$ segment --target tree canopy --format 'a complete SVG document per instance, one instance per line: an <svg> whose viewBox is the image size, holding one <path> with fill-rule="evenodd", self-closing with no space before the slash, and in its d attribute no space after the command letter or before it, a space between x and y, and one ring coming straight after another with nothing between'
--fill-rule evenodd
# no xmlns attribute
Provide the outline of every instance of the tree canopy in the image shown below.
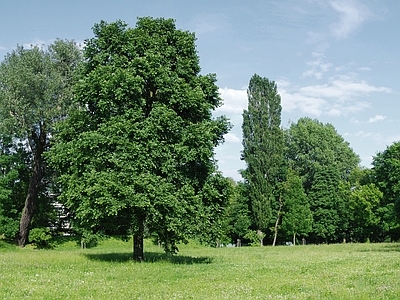
<svg viewBox="0 0 400 300"><path fill-rule="evenodd" d="M302 176L306 193L308 194L311 188L313 179L317 172L328 166L334 168L340 178L347 179L351 171L359 164L360 160L358 156L344 139L336 131L333 125L329 124L324 124L319 121L305 117L299 119L296 123L292 123L290 127L285 132L285 156L290 166Z"/></svg>
<svg viewBox="0 0 400 300"><path fill-rule="evenodd" d="M37 201L40 189L44 186L45 165L42 157L49 147L49 142L54 124L65 116L72 101L72 86L74 78L73 74L81 60L81 52L73 41L57 40L45 50L36 46L30 49L19 46L6 56L0 67L0 128L1 132L26 143L32 157L30 161L30 178L24 207L19 227L18 242L20 246L24 246L28 241L28 237L31 221L37 208Z"/></svg>
<svg viewBox="0 0 400 300"><path fill-rule="evenodd" d="M98 232L134 235L134 260L143 261L143 237L146 232L155 235L166 251L175 252L177 241L184 241L198 231L201 223L209 219L210 214L215 213L225 200L219 187L214 188L218 175L213 149L222 141L230 126L224 116L217 119L212 118L212 110L221 105L215 75L200 75L199 58L196 51L194 34L176 29L174 20L169 19L139 18L135 28L130 28L122 21L111 23L102 21L93 27L94 37L87 40L84 53L85 61L81 77L75 89L77 109L62 123L56 136L56 142L49 155L50 164L60 171L59 179L62 187L61 201L72 211L79 226ZM214 204L213 212L206 209Z"/></svg>
<svg viewBox="0 0 400 300"><path fill-rule="evenodd" d="M248 191L254 219L257 230L264 231L268 229L272 221L273 217L272 213L275 208L279 195L277 184L282 178L283 156L283 133L280 127L281 121L281 99L277 91L276 83L258 75L253 75L250 81L248 89L248 108L243 113L243 123L242 127L243 135L243 147L242 158L246 163L246 169L241 173L249 187Z"/></svg>

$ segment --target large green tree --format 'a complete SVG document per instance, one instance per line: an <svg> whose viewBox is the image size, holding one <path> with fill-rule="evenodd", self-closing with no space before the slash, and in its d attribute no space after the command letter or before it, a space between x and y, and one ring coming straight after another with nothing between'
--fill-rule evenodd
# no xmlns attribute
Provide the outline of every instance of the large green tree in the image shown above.
<svg viewBox="0 0 400 300"><path fill-rule="evenodd" d="M309 193L316 173L326 167L334 168L340 178L346 180L349 176L350 172L359 164L360 160L349 145L337 132L333 125L329 124L324 124L319 121L305 117L299 119L296 123L292 123L289 128L285 130L285 156L290 166L302 177L306 194Z"/></svg>
<svg viewBox="0 0 400 300"><path fill-rule="evenodd" d="M296 236L300 235L304 237L308 235L312 228L313 218L307 196L304 191L301 178L291 170L288 170L286 180L283 184L283 189L282 196L284 200L284 204L281 228L286 235L293 237L293 245L296 245Z"/></svg>
<svg viewBox="0 0 400 300"><path fill-rule="evenodd" d="M274 81L271 81L258 75L254 75L250 80L248 91L248 108L243 113L243 123L242 127L243 135L243 147L242 158L246 163L246 169L241 173L249 187L248 194L250 199L252 211L255 223L256 229L263 232L267 230L273 221L273 212L279 204L279 195L278 182L282 179L283 153L283 133L280 127L281 123L281 99Z"/></svg>
<svg viewBox="0 0 400 300"><path fill-rule="evenodd" d="M308 195L310 205L313 216L312 237L315 242L337 242L341 237L339 235L341 223L340 214L340 206L341 200L339 196L339 188L340 178L338 172L334 167L325 166L316 172L311 189Z"/></svg>
<svg viewBox="0 0 400 300"><path fill-rule="evenodd" d="M15 239L18 232L19 225L19 221L24 204L23 197L27 190L28 174L28 170L26 162L30 158L25 151L23 145L13 142L13 137L2 135L0 139L0 235L2 235L8 239Z"/></svg>
<svg viewBox="0 0 400 300"><path fill-rule="evenodd" d="M377 153L372 162L373 168L372 168L374 180L373 180L376 185L383 194L383 197L379 209L379 213L381 220L381 224L383 231L392 236L396 231L399 232L399 223L396 217L400 220L400 142L395 142L383 151Z"/></svg>
<svg viewBox="0 0 400 300"><path fill-rule="evenodd" d="M61 125L49 157L52 165L60 171L60 181L62 188L61 200L74 214L74 224L93 232L134 234L134 261L144 260L143 239L145 232L156 234L166 251L176 252L176 243L196 234L203 225L213 219L226 199L221 194L224 189L216 169L213 149L223 140L223 136L228 130L229 124L225 118L214 119L211 112L221 104L215 75L200 75L199 58L196 51L194 34L176 29L175 22L170 19L139 18L135 28L129 28L122 20L112 23L100 22L93 27L94 37L87 40L84 52L85 62L82 75L76 88L76 102L79 107Z"/></svg>
<svg viewBox="0 0 400 300"><path fill-rule="evenodd" d="M0 128L3 133L10 135L15 139L26 142L26 146L31 154L30 167L30 180L19 225L18 244L23 247L27 244L31 221L34 216L40 190L45 184L44 180L46 171L43 155L48 149L54 123L65 116L72 99L71 87L73 82L73 73L81 60L81 54L75 43L69 41L57 40L46 49L35 47L28 49L19 46L6 56L0 67Z"/></svg>

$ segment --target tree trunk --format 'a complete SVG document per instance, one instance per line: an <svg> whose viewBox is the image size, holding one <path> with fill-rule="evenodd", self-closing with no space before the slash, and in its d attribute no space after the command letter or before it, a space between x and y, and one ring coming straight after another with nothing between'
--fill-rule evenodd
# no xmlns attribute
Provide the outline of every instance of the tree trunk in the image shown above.
<svg viewBox="0 0 400 300"><path fill-rule="evenodd" d="M293 246L297 245L296 244L296 233L294 233L293 236Z"/></svg>
<svg viewBox="0 0 400 300"><path fill-rule="evenodd" d="M29 231L29 227L35 211L37 201L38 191L37 182L40 181L39 175L34 170L30 182L28 192L20 221L19 231L18 238L18 245L23 248L28 242Z"/></svg>
<svg viewBox="0 0 400 300"><path fill-rule="evenodd" d="M38 195L41 183L44 175L43 168L43 164L42 155L44 151L46 144L46 134L42 126L38 137L34 131L32 137L29 141L29 144L33 155L32 172L29 184L28 191L26 198L25 203L20 221L19 231L17 239L18 245L23 248L29 241L28 238L29 236L30 224L34 215L37 203Z"/></svg>
<svg viewBox="0 0 400 300"><path fill-rule="evenodd" d="M283 205L282 199L283 198L279 197L279 207L275 224L274 229L274 237L272 246L275 246L278 232L278 226L281 213L281 212Z"/></svg>
<svg viewBox="0 0 400 300"><path fill-rule="evenodd" d="M142 262L144 259L144 218L141 217L138 223L138 229L136 233L135 235L134 233L134 245L133 260L137 262Z"/></svg>
<svg viewBox="0 0 400 300"><path fill-rule="evenodd" d="M257 233L258 236L259 238L261 248L263 245L264 234L261 230L258 230Z"/></svg>

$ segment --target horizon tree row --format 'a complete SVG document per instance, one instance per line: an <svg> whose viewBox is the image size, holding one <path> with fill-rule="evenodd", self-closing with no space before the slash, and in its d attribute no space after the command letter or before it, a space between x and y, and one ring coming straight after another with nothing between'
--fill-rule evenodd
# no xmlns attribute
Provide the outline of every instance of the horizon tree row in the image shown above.
<svg viewBox="0 0 400 300"><path fill-rule="evenodd" d="M178 243L197 238L211 245L234 242L239 239L262 245L266 242L276 245L291 239L295 243L304 236L311 243L331 243L345 240L358 242L396 240L400 237L399 221L400 215L400 143L395 143L375 156L372 170L359 168L359 158L332 125L303 117L284 130L281 126L281 100L275 83L255 74L250 80L248 92L249 106L243 113L243 158L247 168L241 172L245 182L237 183L219 173L214 156L214 148L222 142L231 125L225 117L213 118L212 111L222 104L214 74L201 75L194 34L176 28L173 19L139 18L135 28L129 28L122 20L111 23L102 21L93 27L94 37L87 40L83 52L73 41L57 40L47 48L35 47L28 49L19 46L8 55L0 65L0 236L15 240L22 247L31 242L45 241L62 231L64 220L71 224L74 232L87 240L98 234L109 235L134 236L134 260L144 260L143 237L152 237L164 247L165 251L176 253Z"/></svg>
<svg viewBox="0 0 400 300"><path fill-rule="evenodd" d="M344 139L336 131L333 125L325 124L307 117L300 118L296 123L292 122L289 128L283 129L281 125L281 100L274 82L255 74L250 80L248 92L248 109L243 111L243 147L242 158L246 163L246 169L241 172L246 188L240 188L248 194L239 198L247 200L248 213L251 217L250 233L246 237L256 240L262 245L264 238L275 245L278 237L282 242L290 238L296 243L296 236L305 237L312 243L336 243L346 241L364 242L368 240L377 241L396 240L400 238L399 221L395 216L400 210L400 179L393 170L396 163L400 164L400 149L396 143L385 151L376 155L373 160L373 166L371 170L359 167L360 160Z"/></svg>

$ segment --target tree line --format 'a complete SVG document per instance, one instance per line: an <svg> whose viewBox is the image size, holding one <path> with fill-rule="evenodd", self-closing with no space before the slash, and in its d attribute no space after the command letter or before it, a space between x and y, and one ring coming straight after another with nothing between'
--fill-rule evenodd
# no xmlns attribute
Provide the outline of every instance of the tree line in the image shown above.
<svg viewBox="0 0 400 300"><path fill-rule="evenodd" d="M396 167L400 158L397 143L374 157L372 170L360 168L358 157L331 125L303 117L286 129L281 128L281 104L276 84L255 74L251 79L248 90L248 108L243 113L243 147L242 158L246 163L242 182L235 182L218 171L214 151L231 127L227 117L214 118L211 113L222 104L218 91L215 74L201 75L194 34L176 29L174 19L139 18L135 28L130 28L122 21L97 23L93 28L94 37L86 40L83 52L73 41L57 40L47 48L33 47L28 49L19 46L6 56L0 68L0 235L23 246L30 242L47 244L52 237L69 231L87 241L97 235L134 236L134 260L144 260L143 238L151 237L168 252L176 253L178 244L196 238L212 245L232 243L239 240L250 243L281 243L290 239L294 243L302 237L313 243L331 243L346 240L359 242L397 240L399 231L398 174Z"/></svg>

